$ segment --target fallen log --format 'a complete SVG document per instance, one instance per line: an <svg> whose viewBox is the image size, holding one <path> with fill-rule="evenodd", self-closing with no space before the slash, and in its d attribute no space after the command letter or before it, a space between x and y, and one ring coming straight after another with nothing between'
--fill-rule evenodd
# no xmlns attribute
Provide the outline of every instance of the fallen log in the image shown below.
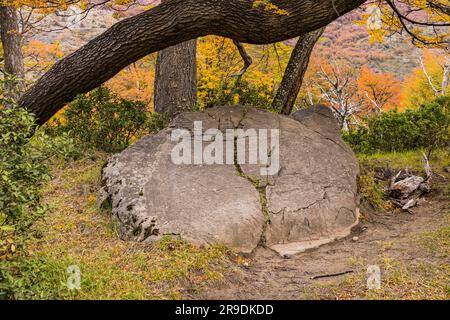
<svg viewBox="0 0 450 320"><path fill-rule="evenodd" d="M407 168L403 174L402 170L390 179L389 188L389 195L391 198L391 202L403 210L412 213L410 209L418 205L419 198L424 194L430 192L430 181L433 174L431 168L428 158L424 153L422 153L426 178L410 174Z"/></svg>

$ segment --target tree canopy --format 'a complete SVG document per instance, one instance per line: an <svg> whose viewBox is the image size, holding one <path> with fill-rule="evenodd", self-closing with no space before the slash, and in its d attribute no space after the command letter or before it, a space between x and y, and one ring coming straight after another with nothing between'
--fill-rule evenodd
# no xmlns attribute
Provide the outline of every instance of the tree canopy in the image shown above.
<svg viewBox="0 0 450 320"><path fill-rule="evenodd" d="M207 35L217 35L230 38L243 43L262 44L278 42L297 37L325 26L346 13L364 4L365 0L326 0L318 2L311 0L268 1L238 0L169 0L138 15L122 20L78 50L57 63L45 74L20 98L20 104L36 114L40 124L44 123L63 106L78 94L88 92L112 77L125 67L149 54L185 41ZM372 30L374 35L385 36L393 32L405 32L411 35L415 42L442 46L446 39L449 22L449 6L440 0L395 1L394 0L368 2L378 6L382 19L382 28ZM434 33L430 35L420 30L421 26L433 26Z"/></svg>

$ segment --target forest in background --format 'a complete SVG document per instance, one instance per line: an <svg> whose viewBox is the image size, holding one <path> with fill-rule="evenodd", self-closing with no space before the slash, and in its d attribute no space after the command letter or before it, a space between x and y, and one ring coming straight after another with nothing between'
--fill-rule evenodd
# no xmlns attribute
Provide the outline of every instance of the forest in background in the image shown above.
<svg viewBox="0 0 450 320"><path fill-rule="evenodd" d="M222 246L199 248L178 239L166 239L154 247L140 246L136 248L120 241L105 209L99 209L96 202L101 167L108 156L121 151L147 134L154 134L169 124L170 117L163 113L154 112L154 88L157 54L153 53L129 65L99 88L78 96L35 132L35 119L27 110L2 107L0 119L1 136L0 255L0 296L13 299L46 298L182 298L208 283L226 278L229 270L237 266L244 268L252 262ZM382 172L387 167L423 175L422 151L429 159L434 172L444 178L436 183L437 202L445 206L449 195L448 183L449 115L449 74L450 66L447 47L428 45L413 46L409 36L394 34L382 37L367 29L364 10L352 12L329 25L316 44L294 106L294 111L320 103L332 108L346 141L358 155L361 165L359 184L362 197L375 210L384 213L394 211ZM212 35L197 40L197 104L192 106L192 111L200 111L214 106L244 104L275 112L272 105L297 39L262 45L243 45L253 62L243 75L237 77L242 67L242 57L233 40ZM62 7L38 10L36 21L27 20L26 2L21 17L23 23L24 87L32 87L36 80L59 61L124 17L131 16L156 4L143 3L138 6L118 2L105 9L95 7L85 12L83 8ZM429 236L437 248L437 276L423 279L424 288L435 285L435 298L448 296L448 286L445 282L445 252L448 247L448 225ZM73 293L64 286L65 266L78 262L86 272L85 291ZM391 298L400 290L405 297L427 297L427 291L407 293L401 291L416 286L407 273L402 273L400 279L395 278L387 289L374 298ZM7 94L11 84L23 79L3 74L1 80L0 100L3 107L14 103ZM106 238L109 244L88 253L78 248L80 242L92 249ZM364 290L349 293L346 285L340 295L374 297ZM0 47L0 70L4 70L3 48ZM75 9L75 14L55 16L55 12L70 12ZM146 261L158 261L151 269ZM403 269L387 263L396 272Z"/></svg>
<svg viewBox="0 0 450 320"><path fill-rule="evenodd" d="M374 95L383 95L383 100L387 99L385 110L398 108L402 110L414 107L430 99L434 94L421 65L421 59L435 86L440 86L443 78L446 54L444 50L428 49L420 49L413 45L408 37L402 37L396 34L384 39L374 39L361 21L363 12L352 12L329 25L315 47L302 90L299 96L297 104L300 108L311 104L311 95L314 103L321 101L316 78L321 65L328 72L331 64L337 64L351 73L352 82L357 83L360 97L366 105L370 105ZM46 20L47 30L31 30L25 39L24 51L27 79L31 83L46 71L59 59L75 50L122 18L139 12L148 7L137 6L123 12L108 8L94 8L84 17L79 17L73 22L69 18L49 16ZM220 100L220 95L228 95L234 83L234 76L242 66L241 58L232 40L211 36L200 40L198 44L198 56L199 101L200 107L229 102ZM249 46L254 61L244 78L245 86L242 90L259 92L255 98L265 106L269 105L280 83L295 43L295 39L273 45ZM153 107L153 96L156 53L129 66L108 82L110 88L126 99L143 101L148 104L150 111ZM244 99L242 103L249 102Z"/></svg>

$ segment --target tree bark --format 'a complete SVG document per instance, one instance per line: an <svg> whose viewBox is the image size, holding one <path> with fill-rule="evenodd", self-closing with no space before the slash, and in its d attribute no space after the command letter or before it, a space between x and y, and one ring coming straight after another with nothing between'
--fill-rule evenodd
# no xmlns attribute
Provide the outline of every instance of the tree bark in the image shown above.
<svg viewBox="0 0 450 320"><path fill-rule="evenodd" d="M292 111L299 92L302 85L304 76L307 70L311 54L314 47L318 40L324 32L325 28L321 28L299 37L298 41L292 53L280 86L272 103L272 108L279 111L281 114L290 115Z"/></svg>
<svg viewBox="0 0 450 320"><path fill-rule="evenodd" d="M78 94L90 91L109 79L126 66L149 54L186 41L207 35L215 35L227 37L243 43L266 44L290 39L325 26L340 16L360 6L366 0L272 0L273 4L290 13L285 15L275 13L261 7L255 8L252 0L169 0L154 8L119 22L75 52L58 62L45 74L20 98L20 104L36 114L39 124L45 123L51 117L63 106Z"/></svg>
<svg viewBox="0 0 450 320"><path fill-rule="evenodd" d="M446 94L447 87L449 86L450 82L450 57L447 56L444 65L444 72L443 76L442 87L441 92L442 90L442 95Z"/></svg>
<svg viewBox="0 0 450 320"><path fill-rule="evenodd" d="M154 99L155 111L161 113L168 113L171 118L183 112L191 110L197 103L197 75L196 48L197 44L196 40L191 40L162 50L158 52L156 66L155 82Z"/></svg>
<svg viewBox="0 0 450 320"><path fill-rule="evenodd" d="M15 8L0 6L0 31L3 48L4 68L4 74L15 76L15 80L5 83L5 96L14 100L18 100L19 97L24 88L24 78L25 74L24 69L24 63L22 49L22 37L20 32L17 13Z"/></svg>

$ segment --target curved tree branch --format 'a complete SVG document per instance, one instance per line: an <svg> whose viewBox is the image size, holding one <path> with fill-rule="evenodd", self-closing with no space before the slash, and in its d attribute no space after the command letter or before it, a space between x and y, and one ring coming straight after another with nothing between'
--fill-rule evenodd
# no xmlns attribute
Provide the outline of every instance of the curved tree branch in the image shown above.
<svg viewBox="0 0 450 320"><path fill-rule="evenodd" d="M242 43L264 44L277 42L296 37L327 25L338 17L338 13L342 15L361 5L366 0L272 0L272 3L289 14L283 15L274 13L261 8L254 8L252 0L168 0L161 5L135 16L119 22L75 52L58 62L45 74L19 100L20 105L35 113L39 124L43 124L78 94L87 92L102 84L128 65L151 53L179 43L207 35L225 36Z"/></svg>

